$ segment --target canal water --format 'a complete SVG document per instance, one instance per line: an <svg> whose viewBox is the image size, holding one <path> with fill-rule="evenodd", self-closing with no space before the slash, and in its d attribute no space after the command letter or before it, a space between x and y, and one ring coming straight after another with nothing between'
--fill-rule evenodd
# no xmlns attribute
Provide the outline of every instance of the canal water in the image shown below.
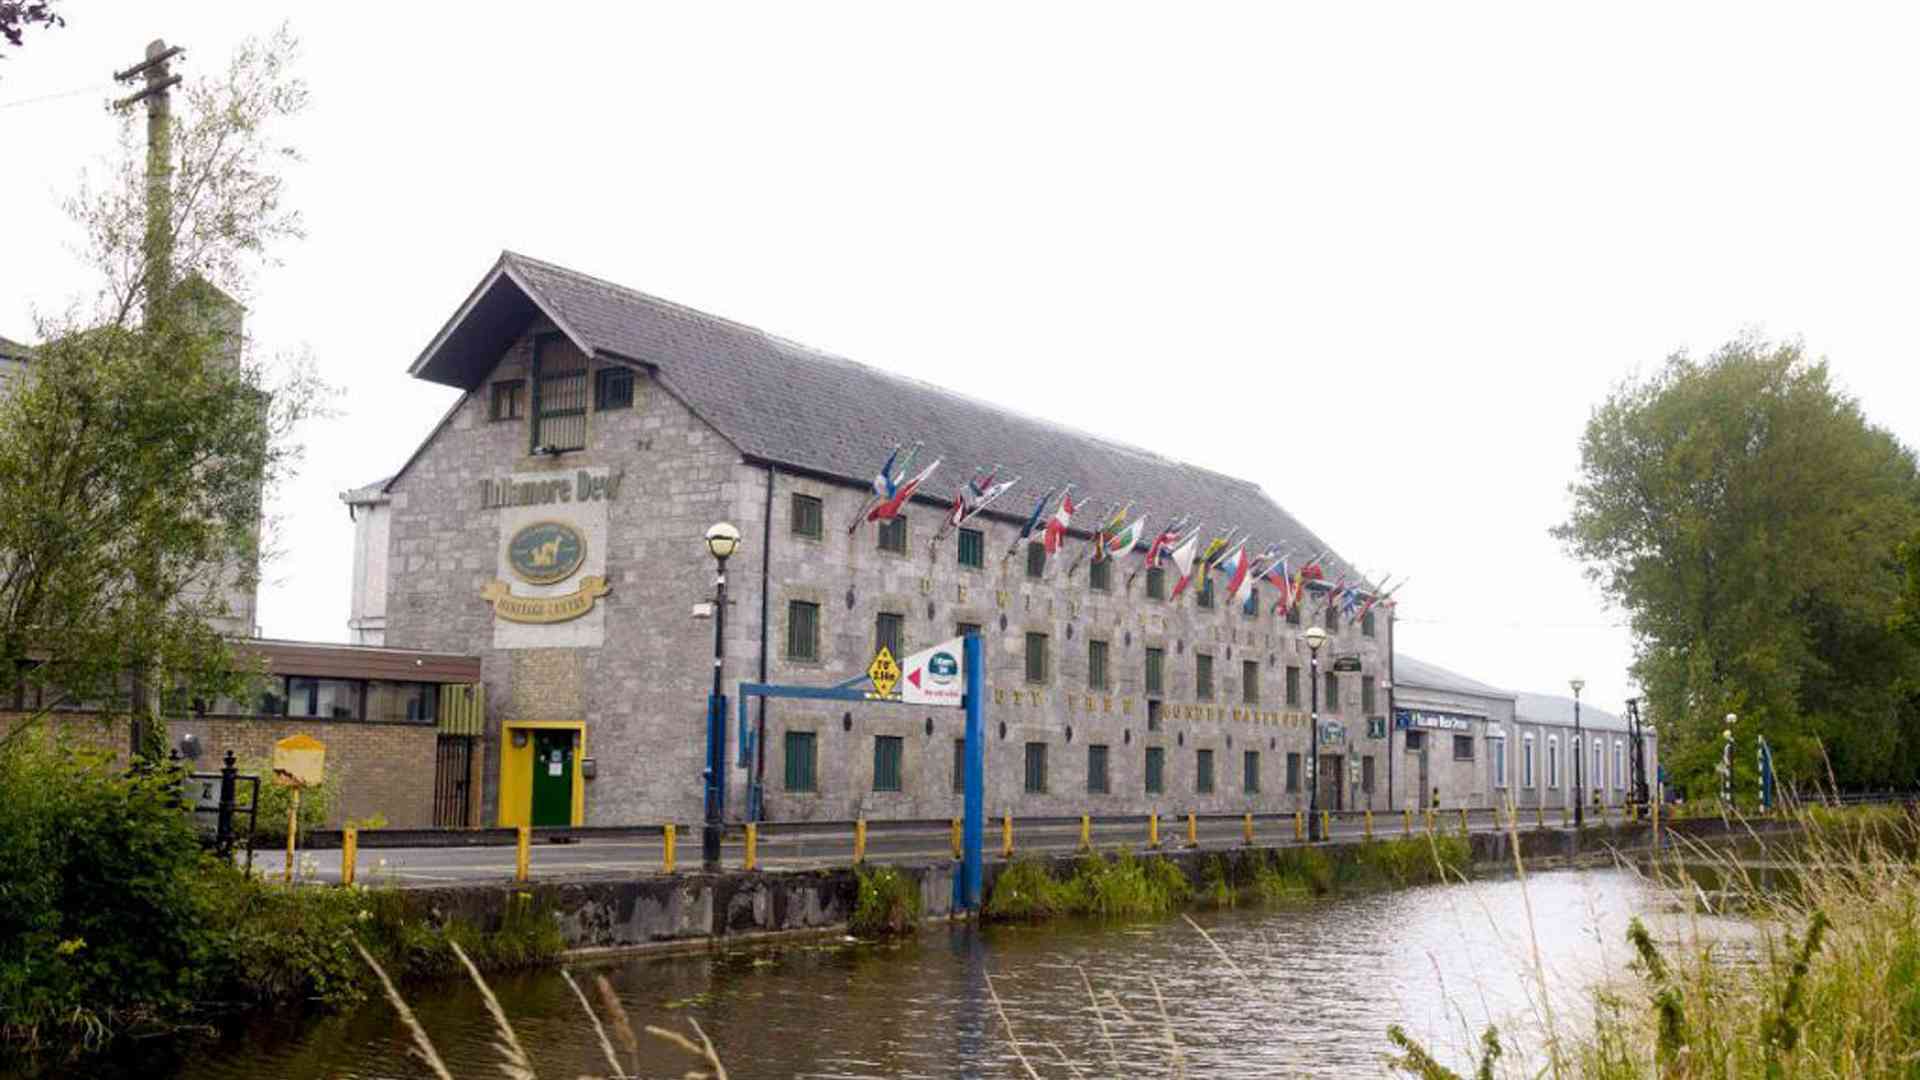
<svg viewBox="0 0 1920 1080"><path fill-rule="evenodd" d="M1187 1077L1381 1076L1387 1025L1398 1023L1458 1068L1488 1023L1536 1045L1551 1016L1564 1032L1584 1025L1592 986L1626 971L1626 924L1639 913L1660 938L1677 938L1701 917L1672 909L1661 891L1622 870L1571 870L1323 900L1193 915L1204 935L1179 916L1142 923L930 928L906 943L873 944L821 938L774 948L633 960L573 969L591 998L593 973L606 974L638 1029L650 1024L691 1034L688 1019L698 1019L732 1077L1025 1077L1019 1053L1044 1077L1167 1076L1176 1053ZM264 1019L214 1037L145 1048L118 1074L145 1079L424 1077L431 1074L408 1056L408 1037L387 1003L377 1000L348 1014ZM609 1076L609 1065L573 993L556 971L500 977L492 983L542 1077ZM501 1076L486 1009L472 986L450 983L410 989L409 1000L456 1077ZM643 1033L635 1076L679 1076L697 1063L682 1051Z"/></svg>

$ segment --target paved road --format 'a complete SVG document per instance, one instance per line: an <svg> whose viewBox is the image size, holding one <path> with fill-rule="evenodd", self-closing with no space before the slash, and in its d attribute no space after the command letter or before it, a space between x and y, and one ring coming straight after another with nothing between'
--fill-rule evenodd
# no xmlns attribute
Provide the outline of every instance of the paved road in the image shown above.
<svg viewBox="0 0 1920 1080"><path fill-rule="evenodd" d="M515 857L513 846L362 848L356 860L358 882L419 886L512 880ZM570 843L534 842L530 852L530 875L537 880L572 880L662 874L663 842L659 836L623 838L582 838ZM758 864L769 871L847 866L853 855L852 829L761 835L758 844ZM900 832L876 821L869 830L866 857L876 863L928 862L952 857L950 834L918 828ZM1080 836L1077 824L1022 825L1016 822L1015 852L1061 854L1076 850ZM1110 852L1126 847L1138 852L1146 849L1145 821L1093 825L1095 849ZM1244 845L1241 821L1213 819L1198 822L1198 847L1203 850L1227 850ZM341 851L323 850L297 854L296 867L304 879L324 883L340 881ZM1296 843L1292 820L1256 822L1255 843L1269 847ZM698 870L700 862L700 833L697 828L680 830L676 847L678 871ZM722 866L734 870L744 864L744 844L736 829L723 844ZM279 877L285 864L282 851L255 851L255 870ZM1159 833L1163 849L1186 847L1185 822L1169 820ZM1366 831L1362 819L1333 819L1332 839L1360 839ZM1405 825L1401 816L1381 814L1374 819L1378 836L1398 835ZM1001 822L989 819L985 840L988 859L1000 856ZM1474 832L1496 829L1489 815L1476 814L1470 823ZM1436 819L1436 828L1459 829L1458 813L1444 813Z"/></svg>

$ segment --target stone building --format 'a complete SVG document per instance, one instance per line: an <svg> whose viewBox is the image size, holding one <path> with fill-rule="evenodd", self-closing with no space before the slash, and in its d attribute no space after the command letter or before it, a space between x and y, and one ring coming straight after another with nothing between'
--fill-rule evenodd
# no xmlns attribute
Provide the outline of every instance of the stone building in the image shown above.
<svg viewBox="0 0 1920 1080"><path fill-rule="evenodd" d="M689 614L711 595L713 563L700 538L711 523L734 522L744 541L730 563L724 673L729 694L740 680L825 686L863 672L882 643L898 656L975 629L987 642L988 812L1024 814L1275 811L1304 806L1310 671L1300 623L1272 612L1273 590L1262 585L1247 606L1227 611L1220 584L1171 601L1172 575L1141 570L1142 559L1073 566L1103 508L1128 499L1154 528L1177 513L1309 557L1327 546L1253 484L982 403L537 260L504 253L410 368L413 375L463 393L392 478L345 496L356 518L354 631L402 647L480 656L486 692L485 820L505 824L688 822L701 814L705 703L712 674L713 626ZM781 700L756 706L757 761L728 768L728 807L737 815L748 779L760 774L771 820L957 815L960 711ZM1323 806L1385 808L1387 619L1352 626L1335 616L1321 667L1322 713L1338 721L1324 750ZM921 462L946 462L893 526L849 528L892 444L923 441ZM1084 504L1065 552L1052 560L1015 538L1040 491L1071 481ZM967 527L940 535L950 492L988 461L1023 482ZM1328 552L1329 579L1353 569Z"/></svg>
<svg viewBox="0 0 1920 1080"><path fill-rule="evenodd" d="M1396 769L1395 807L1419 806L1421 792L1444 808L1505 806L1556 811L1571 806L1578 793L1572 758L1582 753L1579 783L1585 787L1587 805L1622 806L1632 798L1634 741L1628 722L1617 715L1583 700L1576 730L1573 698L1504 690L1400 653L1394 659L1394 754ZM1640 751L1650 787L1658 769L1658 742L1650 730L1643 732Z"/></svg>

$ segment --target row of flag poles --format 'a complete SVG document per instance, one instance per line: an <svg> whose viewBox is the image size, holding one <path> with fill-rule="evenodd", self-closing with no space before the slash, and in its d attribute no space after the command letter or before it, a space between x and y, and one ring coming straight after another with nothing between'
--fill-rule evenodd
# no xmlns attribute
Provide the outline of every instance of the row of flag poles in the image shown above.
<svg viewBox="0 0 1920 1080"><path fill-rule="evenodd" d="M1132 500L1108 503L1089 539L1067 568L1069 580L1083 564L1113 562L1143 550L1145 561L1128 575L1128 586L1141 570L1171 568L1179 574L1168 599L1176 600L1190 587L1199 588L1216 569L1224 575L1228 606L1243 604L1257 584L1265 582L1276 590L1275 614L1296 610L1308 599L1310 586L1318 587L1321 613L1336 604L1347 621L1361 620L1378 604L1394 605L1393 596L1406 581L1395 584L1389 574L1376 586L1343 575L1328 585L1322 561L1328 553L1323 550L1303 560L1276 543L1254 554L1251 535L1234 527L1213 535L1184 515L1172 518L1157 531L1148 532L1148 514L1134 515ZM873 479L871 492L847 527L850 535L863 524L894 520L941 464L940 458L909 476L922 444L904 448L897 443ZM1038 534L1050 563L1067 548L1072 518L1086 507L1070 484L1042 491L1002 559L1003 563ZM1001 481L998 466L977 469L955 492L949 511L929 545L930 556L953 530L974 519L1020 482L1019 476Z"/></svg>

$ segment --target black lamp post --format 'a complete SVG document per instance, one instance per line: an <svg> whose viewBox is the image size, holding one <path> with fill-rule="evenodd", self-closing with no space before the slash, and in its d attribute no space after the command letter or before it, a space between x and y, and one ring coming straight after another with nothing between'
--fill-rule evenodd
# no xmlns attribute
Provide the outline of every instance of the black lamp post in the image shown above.
<svg viewBox="0 0 1920 1080"><path fill-rule="evenodd" d="M713 617L715 628L712 690L710 695L707 725L707 763L705 775L705 810L702 843L702 867L709 872L719 871L721 859L725 773L725 707L722 689L726 600L725 562L739 547L740 531L730 523L720 522L708 528L704 540L717 563Z"/></svg>
<svg viewBox="0 0 1920 1080"><path fill-rule="evenodd" d="M1583 762L1586 755L1586 749L1582 736L1580 705L1580 694L1584 687L1585 679L1576 676L1568 681L1574 695L1574 744L1575 750L1574 775L1574 822L1577 829L1584 827L1584 805L1587 795L1584 784Z"/></svg>
<svg viewBox="0 0 1920 1080"><path fill-rule="evenodd" d="M1320 678L1317 660L1318 651L1324 644L1328 635L1323 627L1316 624L1306 629L1304 636L1310 651L1310 672L1311 720L1307 758L1308 766L1309 805L1308 838L1311 843L1326 839L1321 834L1318 804L1318 748L1320 739L1319 696Z"/></svg>

